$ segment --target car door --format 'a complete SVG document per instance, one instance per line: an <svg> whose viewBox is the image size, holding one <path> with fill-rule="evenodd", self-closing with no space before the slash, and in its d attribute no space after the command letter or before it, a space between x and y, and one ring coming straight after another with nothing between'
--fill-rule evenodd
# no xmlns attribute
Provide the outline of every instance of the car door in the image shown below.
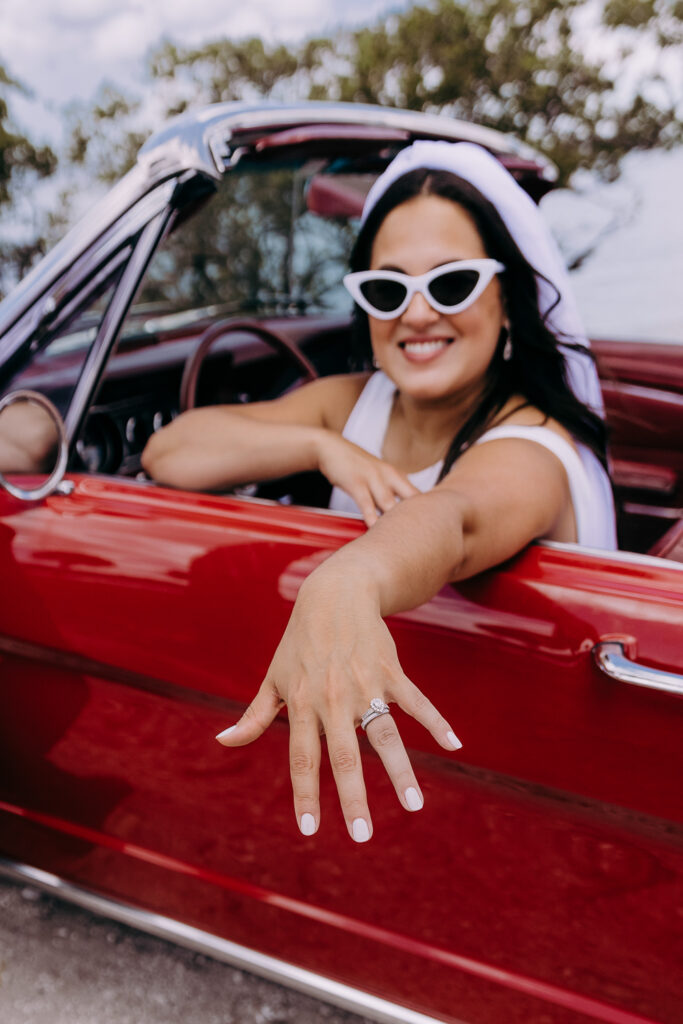
<svg viewBox="0 0 683 1024"><path fill-rule="evenodd" d="M409 816L399 807L377 758L361 739L375 834L362 848L348 840L327 766L322 769L322 829L312 840L299 836L291 807L285 713L256 744L239 750L221 749L212 736L236 719L262 680L303 578L328 554L364 529L355 518L249 499L188 494L134 481L74 474L75 491L26 506L0 493L0 577L5 595L0 616L0 685L2 692L1 852L116 900L148 910L444 1021L676 1021L683 1011L679 983L681 920L681 715L683 567L657 559L540 543L499 569L442 591L430 603L390 620L404 669L453 723L464 744L457 755L437 750L427 733L403 715L398 721L425 793L425 810ZM597 665L595 647L612 671L625 654L640 685L611 678Z"/></svg>

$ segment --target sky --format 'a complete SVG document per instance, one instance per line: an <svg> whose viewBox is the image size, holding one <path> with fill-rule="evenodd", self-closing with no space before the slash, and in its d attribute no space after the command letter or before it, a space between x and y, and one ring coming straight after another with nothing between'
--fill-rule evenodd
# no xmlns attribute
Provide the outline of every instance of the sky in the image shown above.
<svg viewBox="0 0 683 1024"><path fill-rule="evenodd" d="M106 78L135 93L142 92L146 53L165 36L185 45L200 45L225 35L236 39L255 34L268 41L294 41L312 34L325 34L339 25L368 24L383 14L407 6L405 0L245 0L95 0L0 0L0 63L37 94L35 102L13 101L15 116L25 128L45 132L47 142L55 129L60 108L76 98L87 102Z"/></svg>

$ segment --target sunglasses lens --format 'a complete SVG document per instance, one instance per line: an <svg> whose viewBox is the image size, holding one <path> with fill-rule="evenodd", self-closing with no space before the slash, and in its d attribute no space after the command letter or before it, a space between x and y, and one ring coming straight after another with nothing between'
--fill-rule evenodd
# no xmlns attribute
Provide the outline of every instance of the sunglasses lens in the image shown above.
<svg viewBox="0 0 683 1024"><path fill-rule="evenodd" d="M406 287L402 283L389 279L376 279L366 281L360 286L363 296L373 308L381 312L391 312L400 306L406 295Z"/></svg>
<svg viewBox="0 0 683 1024"><path fill-rule="evenodd" d="M466 300L475 288L479 279L479 273L476 269L452 270L436 277L429 283L429 291L435 301L445 307L455 306Z"/></svg>

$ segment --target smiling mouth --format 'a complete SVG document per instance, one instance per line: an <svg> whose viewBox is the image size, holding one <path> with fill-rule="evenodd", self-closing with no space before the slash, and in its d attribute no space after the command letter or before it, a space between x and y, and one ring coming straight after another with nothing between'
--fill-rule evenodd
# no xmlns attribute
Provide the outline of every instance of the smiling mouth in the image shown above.
<svg viewBox="0 0 683 1024"><path fill-rule="evenodd" d="M436 356L448 347L452 342L454 338L437 338L431 339L410 340L399 342L399 346L402 350L409 358L422 361L426 361Z"/></svg>

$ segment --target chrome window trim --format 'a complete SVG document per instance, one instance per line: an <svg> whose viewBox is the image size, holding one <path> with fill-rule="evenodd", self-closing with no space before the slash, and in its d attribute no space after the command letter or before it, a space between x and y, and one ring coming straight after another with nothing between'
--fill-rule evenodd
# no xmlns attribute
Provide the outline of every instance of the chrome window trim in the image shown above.
<svg viewBox="0 0 683 1024"><path fill-rule="evenodd" d="M225 170L228 144L242 133L275 130L307 124L338 124L397 129L420 135L474 142L498 154L506 153L530 159L542 168L542 177L549 182L557 179L557 170L550 160L513 136L495 130L447 116L364 104L309 101L304 104L247 104L237 101L212 104L184 113L173 119L142 146L138 156L138 165L151 180L190 167L218 178Z"/></svg>
<svg viewBox="0 0 683 1024"><path fill-rule="evenodd" d="M266 979L283 985L347 1011L362 1015L380 1024L442 1024L438 1019L420 1013L249 948L172 919L99 894L67 881L51 873L20 862L0 857L0 875L12 881L34 886L44 892L96 914L171 942Z"/></svg>
<svg viewBox="0 0 683 1024"><path fill-rule="evenodd" d="M136 244L108 305L96 336L89 350L65 417L66 431L70 446L77 437L109 357L118 337L121 325L144 273L155 250L168 225L173 213L172 209L167 203L147 224Z"/></svg>
<svg viewBox="0 0 683 1024"><path fill-rule="evenodd" d="M89 214L70 231L0 304L0 366L26 338L36 330L52 305L59 306L59 292L77 286L82 267L89 264L102 264L169 204L176 184L175 180L165 182L145 195L130 186L136 176L131 170Z"/></svg>

